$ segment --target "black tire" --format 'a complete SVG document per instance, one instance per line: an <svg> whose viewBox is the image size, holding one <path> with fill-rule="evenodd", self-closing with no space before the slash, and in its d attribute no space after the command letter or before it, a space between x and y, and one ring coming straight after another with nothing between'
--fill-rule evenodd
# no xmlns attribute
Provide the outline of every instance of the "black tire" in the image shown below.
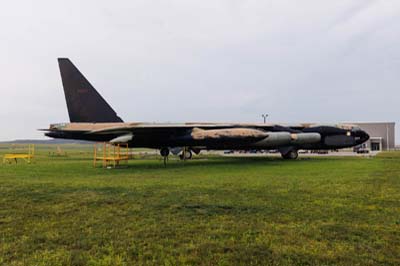
<svg viewBox="0 0 400 266"><path fill-rule="evenodd" d="M162 148L160 151L160 155L163 157L167 157L168 156L170 152L168 148Z"/></svg>
<svg viewBox="0 0 400 266"><path fill-rule="evenodd" d="M280 154L282 155L282 158L290 160L294 160L298 158L298 154L297 150L292 150L284 154Z"/></svg>
<svg viewBox="0 0 400 266"><path fill-rule="evenodd" d="M185 151L187 152L182 152L179 156L180 159L183 160L188 160L192 159L193 155L191 151L189 150ZM187 158L184 158L184 154L185 156Z"/></svg>

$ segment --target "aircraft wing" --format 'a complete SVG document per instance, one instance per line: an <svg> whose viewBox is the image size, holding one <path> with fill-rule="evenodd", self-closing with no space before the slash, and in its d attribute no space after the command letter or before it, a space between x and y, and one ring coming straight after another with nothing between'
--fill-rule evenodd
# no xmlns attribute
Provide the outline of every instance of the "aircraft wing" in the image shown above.
<svg viewBox="0 0 400 266"><path fill-rule="evenodd" d="M105 135L110 134L119 134L134 133L157 132L185 132L191 130L195 128L207 130L225 129L246 128L251 128L267 130L271 130L274 126L268 125L261 126L257 125L243 124L216 124L188 123L183 124L138 124L122 126L110 127L94 130L87 132L87 134L101 134Z"/></svg>
<svg viewBox="0 0 400 266"><path fill-rule="evenodd" d="M254 142L268 137L268 131L260 128L245 127L245 125L223 124L137 124L133 125L119 126L95 130L89 131L85 134L104 135L112 135L114 138L110 141L114 143L130 141L134 138L142 136L147 137L151 136L153 137L157 136L163 139L170 139L179 140L190 139L200 141L228 140L233 141L245 141Z"/></svg>

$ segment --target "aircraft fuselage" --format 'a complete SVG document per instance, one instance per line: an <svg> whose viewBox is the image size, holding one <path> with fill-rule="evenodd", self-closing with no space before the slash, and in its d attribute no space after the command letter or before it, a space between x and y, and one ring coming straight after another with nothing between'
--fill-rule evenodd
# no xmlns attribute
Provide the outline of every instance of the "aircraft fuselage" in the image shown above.
<svg viewBox="0 0 400 266"><path fill-rule="evenodd" d="M288 126L257 124L190 123L182 124L157 124L135 123L65 123L51 126L46 135L53 138L73 139L102 142L110 142L125 135L130 138L125 142L131 147L155 148L160 149L166 147L199 147L203 149L212 150L238 149L242 150L251 149L276 149L290 147L294 149L337 149L355 146L364 142L369 138L368 134L357 127L345 124L339 125L328 125ZM129 127L130 131L123 132L125 127ZM120 128L120 131L111 132L115 128Z"/></svg>
<svg viewBox="0 0 400 266"><path fill-rule="evenodd" d="M51 125L45 134L47 137L104 142L109 142L113 144L124 143L130 147L159 148L162 156L166 157L171 149L182 149L197 152L204 149L209 150L245 150L256 149L261 150L278 149L284 158L293 159L297 158L297 149L337 149L355 146L369 139L368 134L355 126L343 124L335 125L302 124L286 126L274 124L214 123L193 123L173 124L151 123L125 123L68 58L59 58L58 61L69 115L71 123L57 124Z"/></svg>

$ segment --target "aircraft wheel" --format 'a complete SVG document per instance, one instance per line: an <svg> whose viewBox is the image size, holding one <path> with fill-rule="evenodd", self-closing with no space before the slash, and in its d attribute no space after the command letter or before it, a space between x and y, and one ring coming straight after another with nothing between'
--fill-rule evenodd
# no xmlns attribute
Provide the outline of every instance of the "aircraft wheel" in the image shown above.
<svg viewBox="0 0 400 266"><path fill-rule="evenodd" d="M292 150L284 154L281 154L284 159L287 159L294 160L298 158L298 154L297 150Z"/></svg>
<svg viewBox="0 0 400 266"><path fill-rule="evenodd" d="M192 159L193 154L192 153L190 150L185 151L187 152L182 152L179 156L181 160L188 160Z"/></svg>
<svg viewBox="0 0 400 266"><path fill-rule="evenodd" d="M160 155L163 157L167 157L168 156L170 152L168 148L162 148L160 151Z"/></svg>

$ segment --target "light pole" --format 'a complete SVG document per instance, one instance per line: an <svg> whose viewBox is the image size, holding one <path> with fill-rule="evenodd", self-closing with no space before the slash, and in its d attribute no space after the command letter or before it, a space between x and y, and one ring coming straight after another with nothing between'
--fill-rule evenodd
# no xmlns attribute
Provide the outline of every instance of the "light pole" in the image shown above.
<svg viewBox="0 0 400 266"><path fill-rule="evenodd" d="M262 115L264 122L265 125L266 121L266 120L269 115L267 114L262 114Z"/></svg>

